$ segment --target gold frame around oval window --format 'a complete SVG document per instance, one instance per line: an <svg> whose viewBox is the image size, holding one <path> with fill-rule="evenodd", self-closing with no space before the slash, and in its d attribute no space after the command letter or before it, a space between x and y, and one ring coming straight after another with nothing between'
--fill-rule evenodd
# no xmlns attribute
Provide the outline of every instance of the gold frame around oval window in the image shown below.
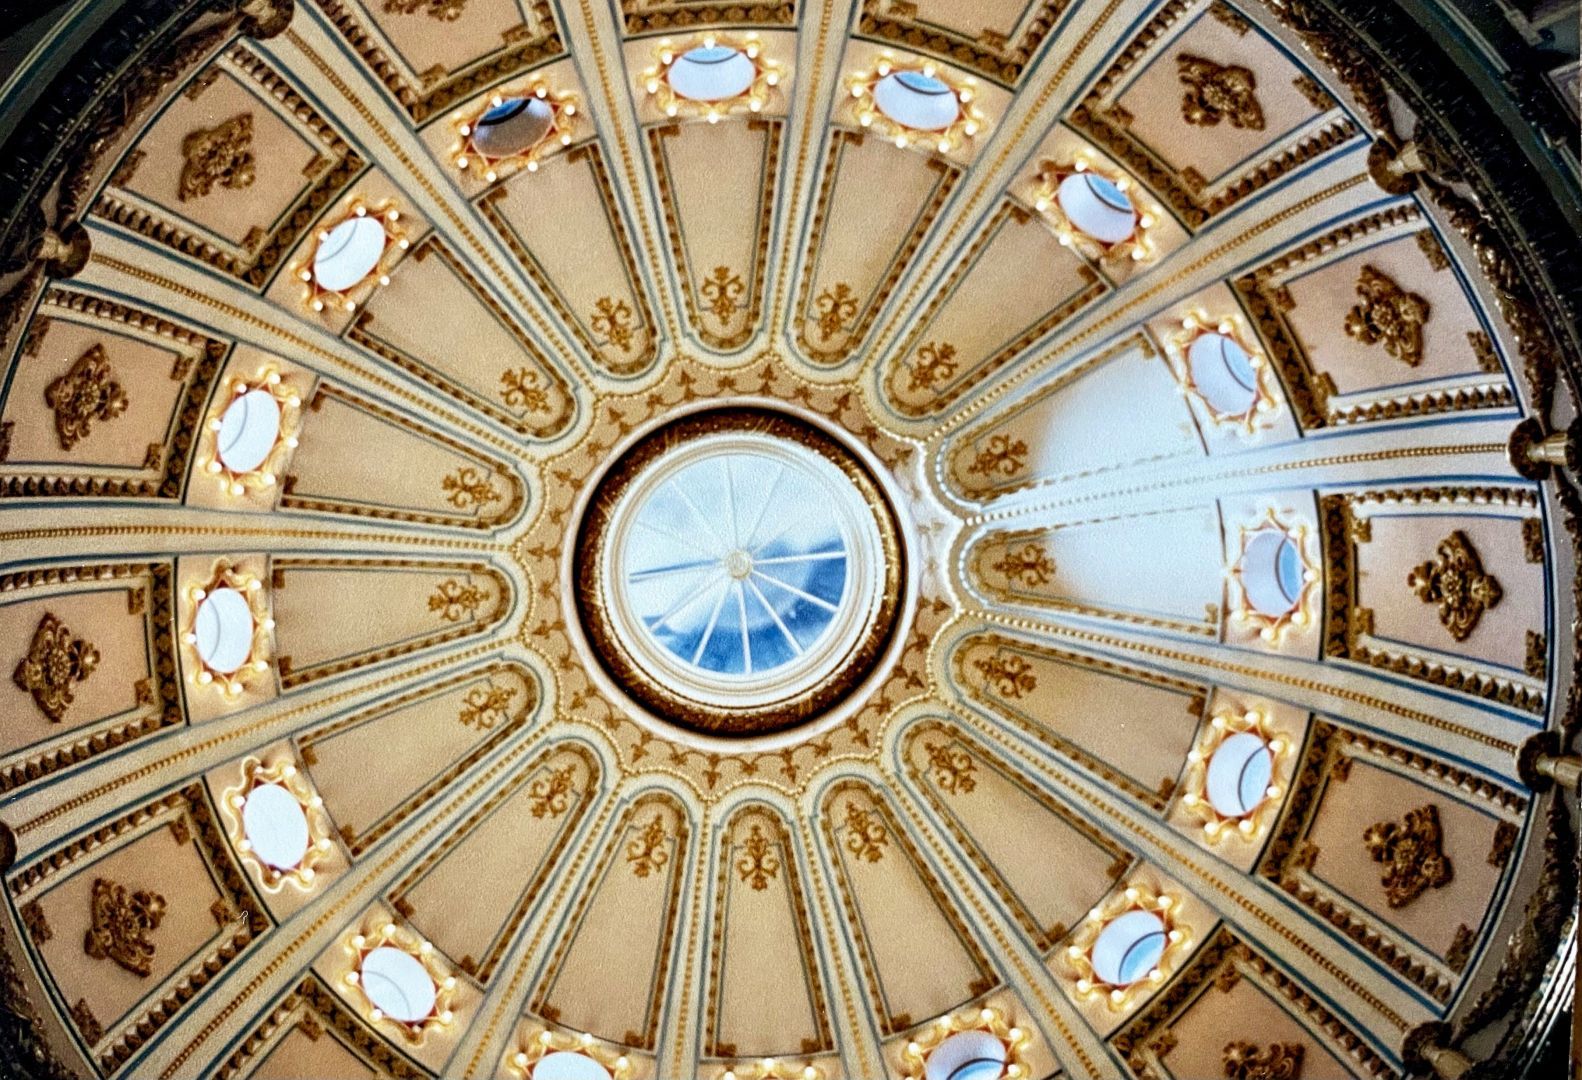
<svg viewBox="0 0 1582 1080"><path fill-rule="evenodd" d="M543 1058L553 1053L571 1053L591 1059L608 1072L613 1080L631 1080L635 1071L629 1057L619 1048L606 1045L587 1032L577 1035L568 1032L539 1028L536 1034L519 1044L519 1048L506 1059L507 1069L531 1080L534 1066Z"/></svg>
<svg viewBox="0 0 1582 1080"><path fill-rule="evenodd" d="M879 483L866 465L834 437L811 423L767 407L729 406L681 417L645 435L625 451L598 482L576 534L573 561L574 598L584 632L600 664L619 687L658 718L709 736L742 737L769 734L807 723L843 699L867 678L890 642L898 621L906 570L900 521ZM602 570L604 543L612 515L628 488L653 461L667 451L702 436L737 431L765 434L798 443L836 466L857 487L874 518L884 556L880 602L862 634L830 676L819 684L783 700L742 708L729 708L692 699L664 686L647 673L621 642L607 608Z"/></svg>
<svg viewBox="0 0 1582 1080"><path fill-rule="evenodd" d="M552 90L546 80L534 78L520 88L497 90L482 104L469 111L453 113L452 122L458 141L450 147L449 160L459 170L482 182L492 184L525 168L528 172L536 172L542 159L554 149L571 145L577 123L579 100L573 92ZM478 149L474 140L477 122L488 112L511 99L536 98L549 106L552 112L550 127L543 137L530 146L509 155L491 156Z"/></svg>
<svg viewBox="0 0 1582 1080"><path fill-rule="evenodd" d="M1314 621L1310 608L1319 580L1318 563L1309 550L1313 532L1305 523L1289 524L1279 510L1269 506L1255 524L1240 526L1238 554L1227 575L1234 588L1236 604L1230 616L1238 621L1257 627L1261 640L1277 647L1291 627L1308 628ZM1292 540L1296 547L1302 565L1303 581L1301 592L1294 606L1285 613L1273 617L1255 609L1248 598L1242 579L1242 564L1253 536L1269 531L1279 531Z"/></svg>
<svg viewBox="0 0 1582 1080"><path fill-rule="evenodd" d="M871 68L850 75L845 80L850 98L853 118L861 129L876 131L900 148L913 147L944 153L957 149L983 132L986 127L986 118L974 103L977 95L977 82L970 78L958 79L946 72L937 61L926 59L903 59L885 49ZM949 88L958 103L957 119L945 128L929 130L914 128L895 119L878 107L873 98L873 90L883 78L909 72L915 72L939 81Z"/></svg>
<svg viewBox="0 0 1582 1080"><path fill-rule="evenodd" d="M283 758L266 767L257 757L249 757L242 763L240 783L226 789L220 802L234 824L233 845L245 861L257 866L259 879L267 892L277 893L287 881L305 893L312 888L317 866L326 858L333 844L322 798L311 790L302 772L293 761ZM296 867L282 869L266 863L258 857L247 839L242 815L246 800L253 790L271 784L281 786L298 802L308 823L309 845Z"/></svg>
<svg viewBox="0 0 1582 1080"><path fill-rule="evenodd" d="M248 492L275 488L289 452L297 447L301 418L300 408L302 403L301 394L286 382L275 363L260 365L252 379L237 375L230 382L230 395L212 414L203 427L202 470L216 477L226 494L238 496ZM225 413L239 397L256 390L264 390L270 393L280 410L280 421L274 443L260 464L248 472L237 472L223 462L218 451L218 435Z"/></svg>
<svg viewBox="0 0 1582 1080"><path fill-rule="evenodd" d="M783 65L765 56L761 38L753 33L738 36L710 31L693 36L686 44L680 45L668 38L661 40L654 50L654 63L640 74L638 84L665 116L670 118L687 117L702 118L713 124L731 113L761 113L768 104L772 91L785 80L786 70ZM679 95L670 84L668 76L671 68L678 59L697 48L712 48L717 46L734 49L748 57L755 67L754 79L743 92L733 97L709 101Z"/></svg>
<svg viewBox="0 0 1582 1080"><path fill-rule="evenodd" d="M212 685L227 697L237 697L254 678L269 668L269 642L276 623L269 613L269 600L260 578L255 574L237 570L228 559L216 561L209 576L200 584L189 585L184 591L188 606L185 614L186 628L180 635L188 663L188 680L199 685ZM208 595L218 589L227 587L238 591L246 599L253 622L252 643L247 657L234 672L224 673L211 668L198 651L195 629L198 609Z"/></svg>
<svg viewBox="0 0 1582 1080"><path fill-rule="evenodd" d="M1275 389L1273 366L1261 348L1249 343L1256 340L1237 316L1215 318L1198 308L1182 318L1182 329L1165 340L1165 351L1169 365L1183 394L1196 399L1216 426L1237 428L1244 435L1251 436L1268 427L1278 411L1280 398ZM1225 413L1216 408L1201 391L1191 373L1187 352L1194 341L1211 333L1217 333L1235 342L1247 355L1257 381L1253 404L1244 413Z"/></svg>
<svg viewBox="0 0 1582 1080"><path fill-rule="evenodd" d="M1073 975L1076 995L1084 1001L1102 997L1111 1012L1121 1012L1137 998L1161 986L1171 975L1191 940L1191 932L1178 924L1174 914L1180 905L1176 897L1155 890L1146 883L1134 880L1091 911L1074 933L1065 951L1066 961ZM1135 911L1145 911L1156 915L1165 928L1167 940L1159 959L1148 975L1123 987L1110 984L1098 975L1092 964L1092 952L1101 933L1118 917Z"/></svg>
<svg viewBox="0 0 1582 1080"><path fill-rule="evenodd" d="M966 1009L943 1016L930 1023L922 1030L914 1033L902 1050L903 1080L924 1080L928 1058L945 1040L956 1034L966 1032L981 1032L989 1034L1002 1042L1007 1050L1006 1066L1002 1075L1013 1080L1029 1077L1028 1066L1023 1053L1032 1040L1032 1033L1025 1027L1011 1025L1001 1010L990 1007Z"/></svg>
<svg viewBox="0 0 1582 1080"><path fill-rule="evenodd" d="M1152 232L1164 219L1164 212L1156 203L1142 204L1143 194L1140 186L1129 176L1121 172L1098 168L1086 154L1080 151L1064 162L1048 159L1040 163L1032 196L1033 208L1050 223L1060 243L1100 262L1113 262L1127 258L1140 264L1158 254ZM1135 228L1131 238L1111 244L1096 239L1075 224L1060 205L1058 191L1061 183L1071 175L1093 174L1112 183L1132 202Z"/></svg>
<svg viewBox="0 0 1582 1080"><path fill-rule="evenodd" d="M388 918L382 918L369 929L356 932L346 942L346 951L352 958L352 967L342 979L360 995L367 1010L367 1019L374 1025L389 1024L397 1028L412 1046L422 1046L430 1029L451 1025L454 1019L452 1006L457 978L437 960L438 950L426 938ZM361 982L361 965L368 955L376 949L389 946L409 955L421 965L434 983L435 1000L428 1017L418 1021L402 1021L384 1014L368 995Z"/></svg>
<svg viewBox="0 0 1582 1080"><path fill-rule="evenodd" d="M1294 753L1293 739L1272 729L1269 710L1255 707L1245 710L1215 709L1190 753L1183 783L1182 806L1201 822L1204 835L1210 843L1216 844L1232 833L1245 842L1252 843L1263 836L1271 820L1278 812L1286 789L1279 779L1282 766ZM1228 738L1240 733L1250 733L1261 739L1271 756L1271 781L1264 798L1247 814L1231 818L1219 812L1209 800L1207 792L1207 773L1211 757Z"/></svg>
<svg viewBox="0 0 1582 1080"><path fill-rule="evenodd" d="M346 312L355 311L359 303L353 296L371 291L370 282L388 285L390 271L402 253L410 248L411 242L399 223L401 212L395 199L385 199L373 205L361 198L354 198L344 213L337 216L334 221L315 230L303 254L290 265L287 273L303 285L302 302L306 308L316 313L334 309L325 299L332 296L340 301L338 306ZM335 229L349 221L368 216L379 222L385 234L384 244L375 266L358 281L342 290L327 289L318 283L313 267L319 248Z"/></svg>

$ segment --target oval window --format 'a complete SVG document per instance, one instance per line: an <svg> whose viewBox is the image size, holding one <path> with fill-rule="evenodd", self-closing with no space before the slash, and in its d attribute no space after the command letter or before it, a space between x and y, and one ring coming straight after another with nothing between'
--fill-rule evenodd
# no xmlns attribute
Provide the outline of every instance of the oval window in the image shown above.
<svg viewBox="0 0 1582 1080"><path fill-rule="evenodd" d="M1259 393L1257 373L1250 355L1234 338L1216 331L1204 333L1194 338L1188 347L1186 359L1193 385L1216 413L1227 416L1246 416L1256 408Z"/></svg>
<svg viewBox="0 0 1582 1080"><path fill-rule="evenodd" d="M237 397L226 409L221 419L217 441L217 453L223 465L234 473L248 473L261 466L274 446L280 431L281 414L279 404L268 390L255 389Z"/></svg>
<svg viewBox="0 0 1582 1080"><path fill-rule="evenodd" d="M1211 756L1206 774L1206 792L1211 805L1222 817L1241 818L1255 810L1266 798L1273 771L1273 757L1264 741L1251 732L1239 732L1224 740Z"/></svg>
<svg viewBox="0 0 1582 1080"><path fill-rule="evenodd" d="M315 280L323 290L340 293L352 288L369 276L377 267L385 249L386 235L383 225L370 215L352 217L336 226L321 242L314 256L312 272Z"/></svg>
<svg viewBox="0 0 1582 1080"><path fill-rule="evenodd" d="M1248 538L1243 553L1240 568L1240 577L1247 601L1255 611L1271 618L1279 618L1292 612L1300 602L1304 581L1304 569L1296 541L1289 534L1277 529L1262 529Z"/></svg>
<svg viewBox="0 0 1582 1080"><path fill-rule="evenodd" d="M532 1080L611 1080L610 1072L593 1059L581 1054L565 1051L558 1051L547 1054L534 1065L531 1074Z"/></svg>
<svg viewBox="0 0 1582 1080"><path fill-rule="evenodd" d="M548 135L554 123L554 110L547 102L536 97L508 99L489 109L475 122L471 135L473 147L480 153L491 158L505 158L523 152L538 144Z"/></svg>
<svg viewBox="0 0 1582 1080"><path fill-rule="evenodd" d="M986 1031L965 1031L953 1034L943 1040L928 1056L925 1068L925 1080L997 1080L1004 1075L1008 1057L1007 1048L1001 1040Z"/></svg>
<svg viewBox="0 0 1582 1080"><path fill-rule="evenodd" d="M205 666L216 673L229 675L240 669L251 655L255 625L251 609L246 597L235 588L221 587L207 594L198 606L194 622L195 647Z"/></svg>
<svg viewBox="0 0 1582 1080"><path fill-rule="evenodd" d="M1135 234L1138 215L1130 199L1123 190L1112 181L1089 172L1079 172L1062 179L1056 193L1056 198L1063 212L1075 227L1090 237L1106 245L1114 245L1130 239Z"/></svg>
<svg viewBox="0 0 1582 1080"><path fill-rule="evenodd" d="M1096 976L1110 986L1123 987L1147 977L1157 966L1164 953L1168 939L1167 930L1162 920L1152 912L1138 910L1128 912L1114 919L1105 926L1094 943L1091 962Z"/></svg>
<svg viewBox="0 0 1582 1080"><path fill-rule="evenodd" d="M292 870L300 864L309 847L309 830L307 818L298 800L279 783L260 784L248 794L242 808L243 830L253 852L262 863L282 870Z"/></svg>
<svg viewBox="0 0 1582 1080"><path fill-rule="evenodd" d="M437 999L437 986L420 960L401 950L390 946L381 946L374 949L363 958L360 970L360 978L365 993L374 1006L390 1018L407 1023L418 1023L430 1018Z"/></svg>
<svg viewBox="0 0 1582 1080"><path fill-rule="evenodd" d="M955 93L944 81L917 71L903 71L885 75L874 84L872 93L875 106L894 122L909 128L925 131L943 131L957 121L961 114L961 106Z"/></svg>
<svg viewBox="0 0 1582 1080"><path fill-rule="evenodd" d="M731 99L746 93L757 77L757 66L742 50L720 45L706 46L694 48L680 55L671 65L666 76L671 88L678 96L696 101L711 102Z"/></svg>

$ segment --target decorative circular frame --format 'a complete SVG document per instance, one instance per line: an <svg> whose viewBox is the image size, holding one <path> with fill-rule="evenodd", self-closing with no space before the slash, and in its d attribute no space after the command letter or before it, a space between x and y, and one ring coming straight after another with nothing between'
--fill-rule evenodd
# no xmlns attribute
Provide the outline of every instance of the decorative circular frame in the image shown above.
<svg viewBox="0 0 1582 1080"><path fill-rule="evenodd" d="M1172 896L1157 892L1145 883L1134 881L1091 911L1074 933L1066 951L1068 965L1075 977L1074 988L1079 999L1088 1000L1103 997L1111 1012L1124 1010L1135 998L1151 993L1171 975L1190 942L1190 932L1177 924L1174 915L1179 902ZM1162 955L1148 975L1130 984L1119 986L1108 983L1095 972L1092 958L1094 948L1101 933L1116 918L1137 910L1154 914L1165 927L1167 938Z"/></svg>
<svg viewBox="0 0 1582 1080"><path fill-rule="evenodd" d="M731 406L685 415L646 434L630 445L598 481L583 514L573 550L574 602L593 654L621 690L660 719L707 735L737 737L767 734L809 722L840 701L867 678L892 638L903 600L906 572L901 523L881 484L860 458L825 430L795 416L770 408ZM779 699L735 707L701 701L653 678L623 639L605 570L614 516L628 489L660 455L705 436L735 432L767 435L798 444L835 466L858 491L874 519L883 565L878 570L876 600L860 632L823 681Z"/></svg>
<svg viewBox="0 0 1582 1080"><path fill-rule="evenodd" d="M826 1074L823 1069L810 1063L801 1063L773 1057L767 1057L754 1061L734 1063L718 1072L718 1080L825 1080Z"/></svg>
<svg viewBox="0 0 1582 1080"><path fill-rule="evenodd" d="M536 172L542 159L555 149L571 145L577 124L578 98L570 91L553 91L543 79L535 78L520 88L498 90L487 101L468 112L453 114L452 121L458 140L451 148L450 159L457 169L481 181L491 184L524 168L530 172ZM475 140L477 124L487 113L511 100L529 98L540 100L552 110L549 128L537 142L513 154L493 156L480 149Z"/></svg>
<svg viewBox="0 0 1582 1080"><path fill-rule="evenodd" d="M287 881L303 892L310 890L316 875L316 866L322 862L332 847L331 833L321 797L312 791L300 769L290 760L282 759L266 767L257 757L249 757L243 761L241 783L224 790L221 802L233 823L233 844L244 860L255 865L264 888L271 893L279 892ZM271 784L281 786L298 802L308 823L309 844L296 867L283 869L268 863L258 857L246 835L243 812L247 798L255 788Z"/></svg>
<svg viewBox="0 0 1582 1080"><path fill-rule="evenodd" d="M1164 342L1172 370L1183 393L1198 400L1216 425L1238 428L1243 434L1252 435L1267 427L1278 410L1281 397L1276 391L1272 365L1259 347L1248 343L1254 340L1237 317L1214 318L1201 310L1195 310L1182 318L1182 329ZM1244 413L1229 413L1219 410L1200 389L1192 373L1189 355L1190 346L1199 338L1213 332L1231 339L1244 351L1255 374L1256 386L1253 402Z"/></svg>
<svg viewBox="0 0 1582 1080"><path fill-rule="evenodd" d="M982 1007L962 1010L939 1018L913 1034L901 1051L902 1077L906 1080L925 1080L929 1055L950 1036L963 1032L986 1032L1001 1041L1008 1052L1003 1076L1017 1080L1031 1075L1024 1054L1033 1039L1029 1029L1012 1025L1000 1010L992 1007Z"/></svg>
<svg viewBox="0 0 1582 1080"><path fill-rule="evenodd" d="M231 396L222 401L204 426L202 464L204 471L217 478L223 490L232 495L274 488L290 451L297 447L300 424L301 394L285 382L276 364L267 363L260 366L252 379L236 376L230 382ZM218 441L224 415L237 399L256 390L266 391L273 397L280 411L279 425L273 445L257 468L238 473L225 464L220 455Z"/></svg>
<svg viewBox="0 0 1582 1080"><path fill-rule="evenodd" d="M1269 507L1255 524L1240 526L1238 555L1229 575L1234 588L1235 605L1231 614L1237 621L1257 628L1261 639L1277 646L1291 627L1304 628L1312 623L1311 605L1320 578L1318 561L1310 550L1313 541L1310 528L1305 524L1289 525L1277 508ZM1256 536L1276 530L1292 540L1301 562L1302 582L1299 595L1292 609L1280 615L1270 615L1260 611L1251 604L1243 579L1243 564L1250 543Z"/></svg>
<svg viewBox="0 0 1582 1080"><path fill-rule="evenodd" d="M1295 752L1291 739L1271 729L1269 713L1262 709L1254 708L1241 712L1230 709L1216 709L1189 755L1183 783L1182 805L1203 823L1203 833L1211 843L1216 843L1232 833L1245 842L1251 842L1262 836L1272 818L1278 814L1284 789L1280 781L1282 766ZM1223 815L1209 799L1207 790L1208 768L1214 753L1231 736L1244 733L1255 735L1262 740L1271 759L1272 776L1265 796L1253 810L1236 818Z"/></svg>
<svg viewBox="0 0 1582 1080"><path fill-rule="evenodd" d="M609 1072L613 1080L630 1080L634 1073L631 1061L620 1049L605 1045L588 1033L578 1035L541 1028L535 1036L520 1044L518 1049L507 1058L509 1068L517 1074L530 1078L533 1074L532 1067L545 1057L555 1053L570 1053L589 1058Z"/></svg>
<svg viewBox="0 0 1582 1080"><path fill-rule="evenodd" d="M639 81L642 88L667 117L701 117L713 124L728 114L745 112L755 114L761 112L769 102L772 92L785 78L785 67L763 55L763 42L756 34L730 35L711 31L697 35L681 46L668 37L660 41L654 51L654 63L643 71ZM669 80L670 70L679 59L695 49L732 48L746 56L754 65L754 77L745 90L735 96L716 100L704 100L686 97L676 92Z"/></svg>
<svg viewBox="0 0 1582 1080"><path fill-rule="evenodd" d="M1136 262L1146 261L1158 252L1151 232L1165 218L1162 209L1152 202L1142 206L1143 190L1127 175L1098 169L1085 154L1078 152L1067 162L1041 161L1031 196L1035 209L1049 221L1060 243L1099 261L1112 262L1128 258ZM1058 196L1060 186L1068 176L1090 174L1107 181L1123 192L1132 204L1135 226L1132 237L1113 243L1105 243L1085 231L1066 214Z"/></svg>
<svg viewBox="0 0 1582 1080"><path fill-rule="evenodd" d="M238 696L255 675L269 669L270 639L275 623L269 612L269 601L261 580L254 574L237 570L229 560L223 559L215 563L212 573L203 584L192 584L184 591L188 605L185 615L187 629L180 635L187 662L189 681L199 685L213 685L228 697ZM221 672L209 666L198 651L195 630L198 608L209 594L220 588L232 588L245 597L253 620L253 638L248 655L234 672Z"/></svg>
<svg viewBox="0 0 1582 1080"><path fill-rule="evenodd" d="M352 958L352 967L343 978L346 983L356 988L367 1008L367 1017L375 1026L384 1023L397 1027L412 1046L421 1046L430 1030L450 1024L454 1018L451 1008L457 979L439 961L433 944L407 928L383 917L369 929L354 934L347 940L346 951ZM413 1022L399 1020L385 1014L372 1000L363 986L360 973L362 964L368 955L380 947L391 947L408 954L420 964L434 983L435 999L428 1016Z"/></svg>
<svg viewBox="0 0 1582 1080"><path fill-rule="evenodd" d="M399 223L401 212L394 199L385 199L372 207L360 198L353 200L345 213L315 230L305 252L290 265L289 274L303 283L302 303L313 312L323 312L332 298L347 313L356 310L359 301L355 297L368 292L370 282L377 281L381 286L389 284L389 273L402 254L410 247L410 241ZM320 247L338 226L360 218L370 218L380 223L384 232L384 243L375 266L355 283L343 289L329 289L320 284L314 272L314 263Z"/></svg>
<svg viewBox="0 0 1582 1080"><path fill-rule="evenodd" d="M885 50L872 68L855 73L847 79L853 117L860 128L874 130L892 140L899 149L911 146L947 153L975 137L985 128L985 118L975 103L977 82L971 78L958 79L948 74L934 60L902 59ZM874 103L874 88L887 76L913 72L942 83L950 89L958 104L956 119L944 128L929 130L911 127L894 119Z"/></svg>

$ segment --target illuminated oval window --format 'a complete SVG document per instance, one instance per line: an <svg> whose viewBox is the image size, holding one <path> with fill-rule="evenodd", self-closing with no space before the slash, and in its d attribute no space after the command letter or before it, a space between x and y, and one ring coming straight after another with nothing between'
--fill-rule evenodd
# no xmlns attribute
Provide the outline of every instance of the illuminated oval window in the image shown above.
<svg viewBox="0 0 1582 1080"><path fill-rule="evenodd" d="M1065 177L1058 186L1056 197L1062 210L1075 227L1106 246L1129 240L1135 232L1138 215L1129 197L1114 182L1090 172L1081 172Z"/></svg>
<svg viewBox="0 0 1582 1080"><path fill-rule="evenodd" d="M488 110L475 122L471 135L473 145L478 152L491 158L505 158L522 152L541 142L549 133L554 121L554 110L548 103L536 97L508 99Z"/></svg>
<svg viewBox="0 0 1582 1080"><path fill-rule="evenodd" d="M205 666L216 673L231 674L240 669L251 654L255 626L251 609L245 596L235 588L223 587L211 592L200 602L196 612L194 629L196 649Z"/></svg>
<svg viewBox="0 0 1582 1080"><path fill-rule="evenodd" d="M1123 987L1147 977L1157 966L1165 950L1168 938L1166 926L1158 916L1149 911L1130 911L1109 922L1099 934L1092 951L1092 967L1099 979L1112 986Z"/></svg>
<svg viewBox="0 0 1582 1080"><path fill-rule="evenodd" d="M679 56L669 68L667 78L673 91L681 97L705 102L725 100L738 97L749 89L757 76L756 64L743 52L730 46L699 46Z"/></svg>
<svg viewBox="0 0 1582 1080"><path fill-rule="evenodd" d="M537 1062L531 1073L532 1080L611 1080L611 1073L596 1061L582 1054L563 1051L558 1051L546 1055Z"/></svg>
<svg viewBox="0 0 1582 1080"><path fill-rule="evenodd" d="M308 849L309 831L307 818L298 800L280 784L260 784L248 794L242 810L242 820L244 832L254 854L267 865L284 870L293 869L300 864Z"/></svg>
<svg viewBox="0 0 1582 1080"><path fill-rule="evenodd" d="M1207 767L1206 788L1210 803L1218 813L1227 818L1240 818L1252 812L1264 801L1272 777L1273 759L1268 747L1260 737L1248 731L1229 736L1214 752Z"/></svg>
<svg viewBox="0 0 1582 1080"><path fill-rule="evenodd" d="M926 131L939 131L950 127L960 116L961 108L955 92L943 81L918 71L903 71L889 74L878 80L872 91L875 105L892 120L908 128Z"/></svg>
<svg viewBox="0 0 1582 1080"><path fill-rule="evenodd" d="M437 987L421 962L406 952L390 946L382 946L372 950L363 959L360 970L360 978L365 993L371 1002L387 1016L400 1022L417 1023L427 1019L432 1014L437 998Z"/></svg>
<svg viewBox="0 0 1582 1080"><path fill-rule="evenodd" d="M1248 603L1259 613L1272 618L1283 616L1294 610L1300 601L1304 580L1304 569L1296 541L1281 529L1264 529L1248 537L1240 565L1240 577Z"/></svg>
<svg viewBox="0 0 1582 1080"><path fill-rule="evenodd" d="M946 1038L929 1054L925 1068L925 1080L997 1080L1004 1075L1008 1054L1005 1044L987 1031L966 1031L956 1033Z"/></svg>
<svg viewBox="0 0 1582 1080"><path fill-rule="evenodd" d="M255 389L236 398L226 409L221 419L217 442L217 452L222 463L234 473L246 473L257 469L268 456L279 434L281 415L279 405L271 393L262 389Z"/></svg>
<svg viewBox="0 0 1582 1080"><path fill-rule="evenodd" d="M343 292L362 282L377 266L385 249L386 235L383 224L372 215L352 217L338 225L322 240L314 256L312 273L318 285L327 291Z"/></svg>
<svg viewBox="0 0 1582 1080"><path fill-rule="evenodd" d="M1216 412L1230 416L1241 416L1252 412L1258 397L1258 380L1251 356L1237 341L1227 335L1216 332L1206 332L1193 339L1187 350L1187 361L1193 385Z"/></svg>

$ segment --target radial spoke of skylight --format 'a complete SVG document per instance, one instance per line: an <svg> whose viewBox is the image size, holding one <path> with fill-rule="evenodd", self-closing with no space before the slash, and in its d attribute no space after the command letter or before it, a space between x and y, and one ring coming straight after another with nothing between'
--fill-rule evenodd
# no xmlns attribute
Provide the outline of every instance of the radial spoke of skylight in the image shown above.
<svg viewBox="0 0 1582 1080"><path fill-rule="evenodd" d="M696 571L713 567L718 565L718 560L711 558L706 560L687 563L675 564L631 572L628 576L630 581L635 582L651 578Z"/></svg>
<svg viewBox="0 0 1582 1080"><path fill-rule="evenodd" d="M776 608L763 593L756 583L749 578L746 584L750 587L754 595L763 606L783 635L795 654L800 657L803 653L802 647L786 625Z"/></svg>
<svg viewBox="0 0 1582 1080"><path fill-rule="evenodd" d="M766 581L832 613L838 612L839 608L835 605L821 598L789 584L779 579L755 569L752 572L754 576L762 578Z"/></svg>
<svg viewBox="0 0 1582 1080"><path fill-rule="evenodd" d="M754 565L759 566L792 563L797 563L846 558L846 553L843 548L829 551L804 553L792 555L780 556L754 560Z"/></svg>
<svg viewBox="0 0 1582 1080"><path fill-rule="evenodd" d="M730 545L732 549L740 548L740 540L735 485L730 456L722 459L726 480L725 487L727 499L728 517L730 532Z"/></svg>
<svg viewBox="0 0 1582 1080"><path fill-rule="evenodd" d="M747 616L745 590L740 580L734 582L739 616L745 673L749 674L753 672L749 627Z"/></svg>
<svg viewBox="0 0 1582 1080"><path fill-rule="evenodd" d="M711 613L701 637L690 660L691 665L698 665L712 637L729 591L728 587L721 587L716 597Z"/></svg>

